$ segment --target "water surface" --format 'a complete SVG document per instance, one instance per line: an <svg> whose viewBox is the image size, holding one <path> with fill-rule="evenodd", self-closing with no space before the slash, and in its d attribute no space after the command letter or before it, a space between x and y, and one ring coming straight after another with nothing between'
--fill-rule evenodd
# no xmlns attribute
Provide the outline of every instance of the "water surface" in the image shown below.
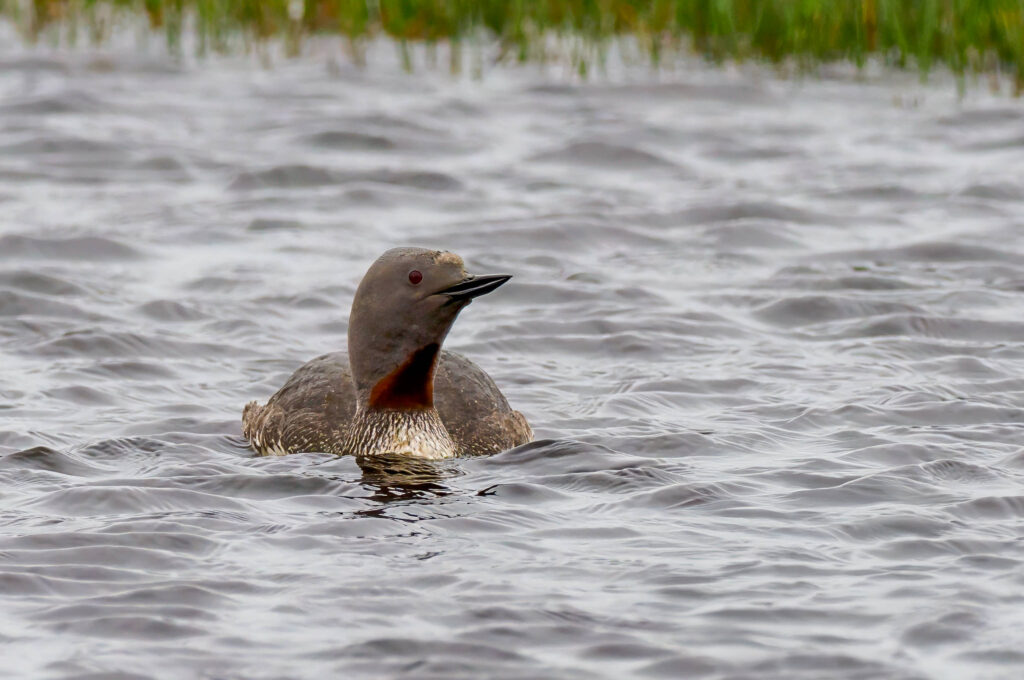
<svg viewBox="0 0 1024 680"><path fill-rule="evenodd" d="M24 678L809 678L1019 678L1024 669L1024 111L1020 102L976 91L961 101L948 81L922 86L911 76L784 81L762 71L719 71L693 65L657 76L640 67L580 85L556 70L497 68L480 82L427 70L406 76L386 58L359 72L319 55L264 68L243 58L184 64L136 53L64 55L10 48L0 55L0 653L5 676ZM370 261L388 247L407 244L452 249L475 271L515 273L514 282L466 309L447 344L483 365L533 423L539 442L507 453L403 473L391 460L372 466L317 453L270 459L254 457L239 436L243 403L270 395L303 360L343 347L351 294Z"/></svg>

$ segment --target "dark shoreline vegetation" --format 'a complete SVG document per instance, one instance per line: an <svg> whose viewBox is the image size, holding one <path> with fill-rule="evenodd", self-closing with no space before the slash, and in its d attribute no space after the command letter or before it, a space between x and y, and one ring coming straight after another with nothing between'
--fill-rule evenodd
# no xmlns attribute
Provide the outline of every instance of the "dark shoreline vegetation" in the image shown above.
<svg viewBox="0 0 1024 680"><path fill-rule="evenodd" d="M27 38L76 43L82 35L99 43L118 25L134 19L164 33L172 49L180 50L183 31L195 31L198 51L229 51L275 38L283 39L290 52L297 53L304 37L319 34L343 35L355 59L360 60L365 41L383 35L398 42L407 66L411 65L408 49L412 43L449 44L453 70L464 47L490 40L499 44L498 58L523 62L550 59L552 43L570 44L569 57L582 74L602 61L607 47L618 38L630 38L655 66L670 54L695 53L714 61L755 59L809 68L825 62L848 61L862 67L871 58L896 67L916 67L924 77L935 64L949 68L961 81L968 73L1006 74L1013 82L1016 95L1024 89L1024 0L269 0L0 0L0 16L11 20Z"/></svg>

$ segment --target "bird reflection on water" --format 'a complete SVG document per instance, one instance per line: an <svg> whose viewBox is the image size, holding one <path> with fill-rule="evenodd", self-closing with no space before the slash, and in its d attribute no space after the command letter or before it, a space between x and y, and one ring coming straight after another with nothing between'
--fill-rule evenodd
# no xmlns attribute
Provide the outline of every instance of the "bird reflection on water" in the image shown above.
<svg viewBox="0 0 1024 680"><path fill-rule="evenodd" d="M361 482L366 489L373 492L369 499L384 504L400 501L418 500L443 497L452 494L454 490L445 485L443 481L465 474L453 460L433 461L413 458L403 454L384 454L372 456L357 456L355 460L362 472ZM360 514L371 515L384 509L380 508L361 512Z"/></svg>

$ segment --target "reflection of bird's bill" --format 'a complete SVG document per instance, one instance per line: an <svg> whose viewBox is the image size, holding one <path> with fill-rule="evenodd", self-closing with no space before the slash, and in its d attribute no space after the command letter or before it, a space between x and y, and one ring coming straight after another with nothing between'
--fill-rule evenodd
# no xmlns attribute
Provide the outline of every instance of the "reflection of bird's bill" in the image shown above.
<svg viewBox="0 0 1024 680"><path fill-rule="evenodd" d="M494 275L472 276L437 293L445 295L457 300L469 300L492 292L512 278L511 275L500 274Z"/></svg>

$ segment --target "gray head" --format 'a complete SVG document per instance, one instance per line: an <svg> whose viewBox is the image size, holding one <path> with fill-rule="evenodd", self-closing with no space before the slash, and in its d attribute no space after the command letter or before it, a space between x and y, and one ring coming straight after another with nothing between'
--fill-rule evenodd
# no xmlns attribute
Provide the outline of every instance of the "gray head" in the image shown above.
<svg viewBox="0 0 1024 680"><path fill-rule="evenodd" d="M462 259L453 253L408 247L388 250L368 270L356 291L350 316L348 334L349 357L360 406L372 408L413 409L433 408L433 377L440 348L456 317L473 299L494 290L510 279L509 275L471 276L465 271Z"/></svg>

